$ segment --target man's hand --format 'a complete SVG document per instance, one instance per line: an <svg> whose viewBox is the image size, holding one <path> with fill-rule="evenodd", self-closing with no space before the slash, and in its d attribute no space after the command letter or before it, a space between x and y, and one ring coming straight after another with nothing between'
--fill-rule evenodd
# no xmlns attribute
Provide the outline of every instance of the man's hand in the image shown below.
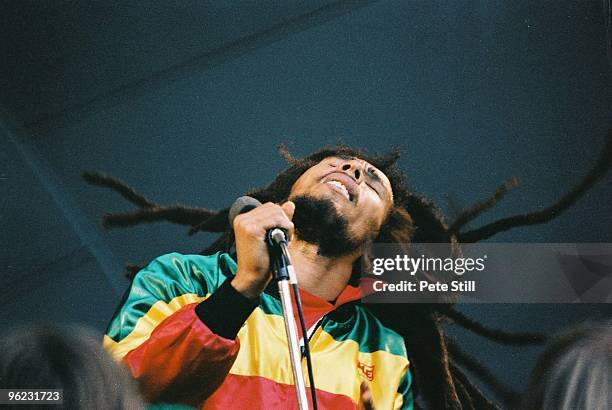
<svg viewBox="0 0 612 410"><path fill-rule="evenodd" d="M293 237L294 226L291 221L295 208L294 202L289 201L280 206L270 202L264 204L248 212L238 215L234 220L234 226L236 249L238 262L236 275L231 284L237 291L249 298L254 299L260 295L271 279L269 256L266 241L266 234L268 230L277 227L287 230L289 238Z"/></svg>
<svg viewBox="0 0 612 410"><path fill-rule="evenodd" d="M372 394L370 390L369 385L367 381L362 381L360 388L360 398L359 409L370 410L375 410L375 406L374 406Z"/></svg>

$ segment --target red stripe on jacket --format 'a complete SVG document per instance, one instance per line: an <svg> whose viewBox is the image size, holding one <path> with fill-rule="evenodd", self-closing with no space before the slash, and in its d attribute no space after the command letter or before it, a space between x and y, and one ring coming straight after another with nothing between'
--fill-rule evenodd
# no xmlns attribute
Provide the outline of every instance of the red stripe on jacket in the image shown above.
<svg viewBox="0 0 612 410"><path fill-rule="evenodd" d="M212 333L196 314L194 310L198 303L185 306L161 322L153 331L149 339L137 348L128 353L123 360L139 383L147 401L178 402L198 407L223 383L238 354L240 346L239 341L229 340Z"/></svg>
<svg viewBox="0 0 612 410"><path fill-rule="evenodd" d="M278 383L263 377L235 375L230 374L219 389L208 399L202 408L207 410L232 409L244 408L253 409L294 410L298 409L295 386ZM357 406L349 397L316 389L318 409L349 409L354 410ZM312 408L310 391L306 391L309 403L309 408Z"/></svg>

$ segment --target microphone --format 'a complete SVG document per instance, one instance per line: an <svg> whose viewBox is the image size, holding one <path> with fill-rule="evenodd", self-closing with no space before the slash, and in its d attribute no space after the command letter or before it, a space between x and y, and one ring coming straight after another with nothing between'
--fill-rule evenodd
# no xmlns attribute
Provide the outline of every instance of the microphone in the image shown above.
<svg viewBox="0 0 612 410"><path fill-rule="evenodd" d="M278 283L279 291L289 350L299 407L301 409L307 409L306 388L301 368L300 344L298 340L297 331L291 300L289 286L293 289L294 298L298 312L299 320L303 335L308 335L303 315L301 300L298 290L297 277L288 250L288 235L286 230L277 227L267 230L266 239L270 256L270 266ZM261 201L249 196L241 196L234 202L229 211L228 218L232 229L235 218L239 215L247 212L261 205ZM308 370L312 401L315 409L317 409L317 402L309 346L305 338L304 348Z"/></svg>
<svg viewBox="0 0 612 410"><path fill-rule="evenodd" d="M235 219L239 214L245 213L261 205L261 202L254 198L249 196L242 196L236 199L236 200L230 208L228 217L231 228L232 227Z"/></svg>
<svg viewBox="0 0 612 410"><path fill-rule="evenodd" d="M247 212L261 205L261 202L254 198L249 196L240 196L233 204L229 211L228 219L231 227L233 227L234 220L239 215ZM286 230L278 228L273 228L268 230L266 236L267 241L270 246L278 245L284 242L286 245L288 236Z"/></svg>

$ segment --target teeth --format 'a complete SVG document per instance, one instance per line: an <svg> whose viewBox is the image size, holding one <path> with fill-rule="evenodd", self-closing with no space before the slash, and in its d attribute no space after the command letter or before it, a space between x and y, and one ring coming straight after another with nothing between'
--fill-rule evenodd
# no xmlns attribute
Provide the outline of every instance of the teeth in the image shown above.
<svg viewBox="0 0 612 410"><path fill-rule="evenodd" d="M350 196L348 191L347 189L341 182L337 181L328 181L327 183L331 185L333 185L341 189L341 191L348 201L349 199L350 201Z"/></svg>

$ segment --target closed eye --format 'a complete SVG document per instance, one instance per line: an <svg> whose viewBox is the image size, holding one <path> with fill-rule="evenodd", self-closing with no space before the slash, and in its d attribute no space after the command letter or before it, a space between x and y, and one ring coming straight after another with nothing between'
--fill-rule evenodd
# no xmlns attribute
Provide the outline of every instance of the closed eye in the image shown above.
<svg viewBox="0 0 612 410"><path fill-rule="evenodd" d="M370 168L366 170L366 175L370 178L366 179L366 184L377 193L379 197L383 198L383 196L380 189L385 190L385 189L382 185L382 181L380 177L377 172L372 168ZM369 180L375 182L370 184Z"/></svg>
<svg viewBox="0 0 612 410"><path fill-rule="evenodd" d="M366 172L372 179L380 183L381 179L377 172L373 168L369 168Z"/></svg>

